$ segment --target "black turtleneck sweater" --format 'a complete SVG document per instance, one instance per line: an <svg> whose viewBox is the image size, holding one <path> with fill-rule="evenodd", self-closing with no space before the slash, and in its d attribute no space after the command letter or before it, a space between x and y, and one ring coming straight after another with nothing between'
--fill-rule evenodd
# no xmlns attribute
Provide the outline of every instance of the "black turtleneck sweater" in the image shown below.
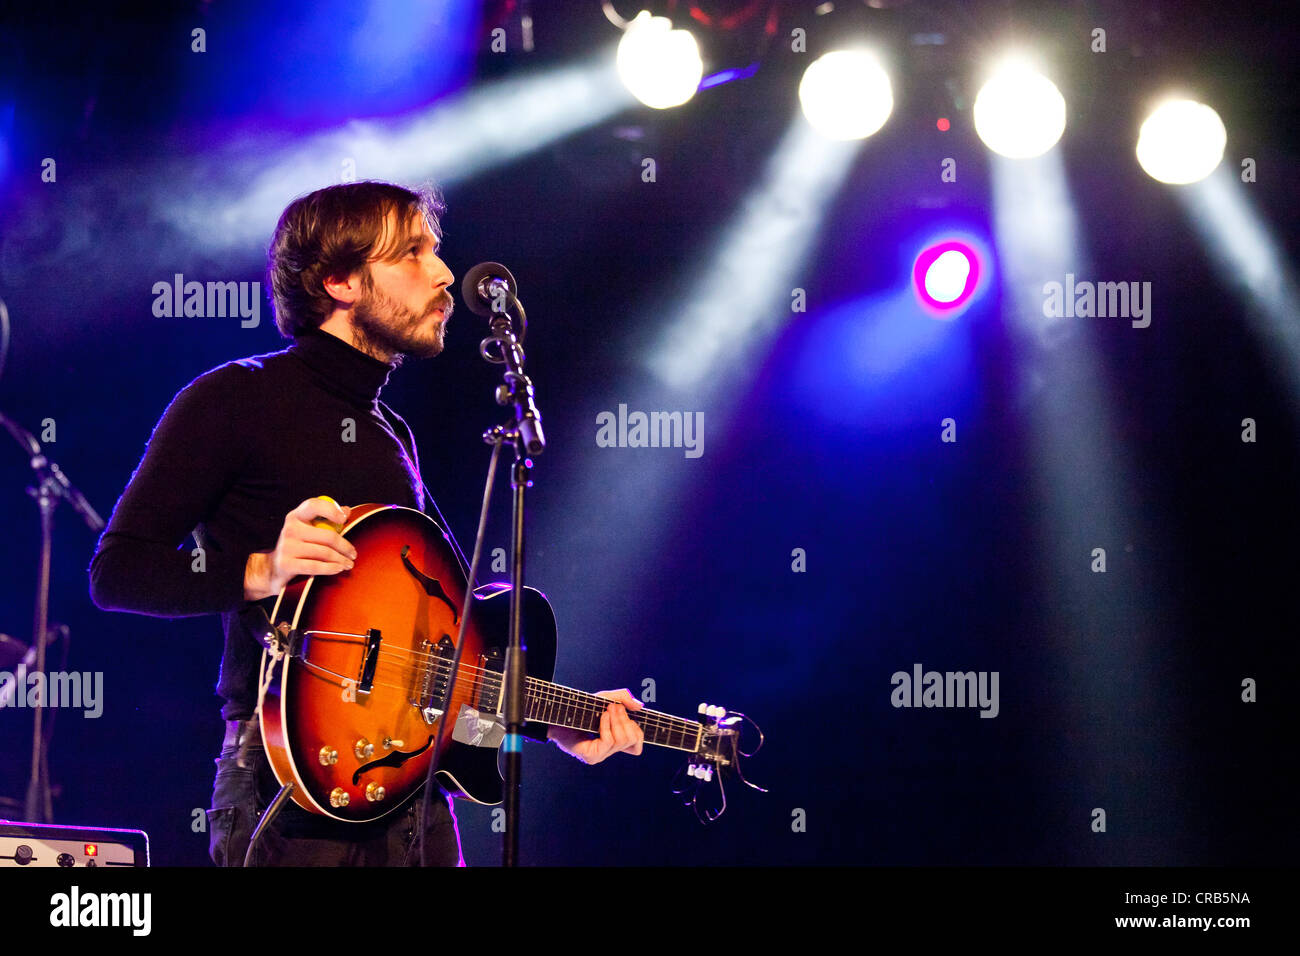
<svg viewBox="0 0 1300 956"><path fill-rule="evenodd" d="M224 719L247 719L254 713L261 646L242 622L239 612L250 607L243 594L245 567L250 553L274 549L287 514L307 498L325 494L346 506L376 502L424 509L424 498L413 434L404 421L378 399L393 366L368 356L337 337L317 330L298 337L287 350L233 361L200 375L175 397L154 430L141 461L116 506L90 566L91 596L98 607L172 618L221 612L226 642L217 689ZM203 554L195 556L191 533Z"/></svg>

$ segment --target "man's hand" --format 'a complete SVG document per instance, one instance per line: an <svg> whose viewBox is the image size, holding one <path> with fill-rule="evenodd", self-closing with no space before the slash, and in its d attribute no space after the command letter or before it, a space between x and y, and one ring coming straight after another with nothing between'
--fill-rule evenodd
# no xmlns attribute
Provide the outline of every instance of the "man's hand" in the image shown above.
<svg viewBox="0 0 1300 956"><path fill-rule="evenodd" d="M548 731L548 739L555 742L561 750L588 764L596 764L615 752L625 751L638 756L643 750L643 734L641 728L627 716L627 709L640 710L644 706L626 689L599 691L595 696L613 700L601 717L599 737L593 737L583 731L552 726Z"/></svg>
<svg viewBox="0 0 1300 956"><path fill-rule="evenodd" d="M313 520L322 519L340 527L346 522L350 510L325 497L306 499L287 515L275 548L269 551L251 553L247 561L244 583L244 598L251 602L277 594L293 578L300 575L336 574L353 567L357 554L356 549L333 528L313 525Z"/></svg>

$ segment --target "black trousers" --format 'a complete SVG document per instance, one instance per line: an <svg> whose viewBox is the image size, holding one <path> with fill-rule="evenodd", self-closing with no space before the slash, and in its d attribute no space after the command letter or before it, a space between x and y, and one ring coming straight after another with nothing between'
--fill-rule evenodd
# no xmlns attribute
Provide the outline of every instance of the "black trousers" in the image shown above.
<svg viewBox="0 0 1300 956"><path fill-rule="evenodd" d="M344 823L313 814L288 801L262 835L251 862L255 866L420 866L419 817L423 802L422 790L404 807L373 823ZM254 827L279 789L262 746L250 746L247 751L247 767L238 766L236 746L225 747L215 762L217 769L211 805L208 811L209 855L217 866L242 866ZM425 854L429 865L464 866L450 797L438 789L431 801L425 841Z"/></svg>

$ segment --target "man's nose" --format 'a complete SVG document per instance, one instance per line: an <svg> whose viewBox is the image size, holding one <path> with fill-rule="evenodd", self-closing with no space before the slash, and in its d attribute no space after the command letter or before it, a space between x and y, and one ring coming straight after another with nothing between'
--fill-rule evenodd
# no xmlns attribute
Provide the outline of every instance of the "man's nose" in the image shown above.
<svg viewBox="0 0 1300 956"><path fill-rule="evenodd" d="M443 261L436 257L436 263L433 280L435 286L449 288L453 286L455 279L454 275Z"/></svg>

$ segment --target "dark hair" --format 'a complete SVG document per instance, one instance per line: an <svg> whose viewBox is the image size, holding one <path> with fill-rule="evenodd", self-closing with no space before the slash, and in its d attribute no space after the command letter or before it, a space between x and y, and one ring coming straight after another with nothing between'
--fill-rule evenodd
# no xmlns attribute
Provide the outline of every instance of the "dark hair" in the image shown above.
<svg viewBox="0 0 1300 956"><path fill-rule="evenodd" d="M377 249L388 216L396 210L399 227L418 212L427 219L436 236L441 236L439 218L446 208L433 188L412 190L387 182L363 181L325 187L292 201L281 215L269 246L268 283L273 298L275 322L282 335L288 338L319 327L333 309L333 300L323 285L328 278L346 276L365 268L369 260L386 258L400 248L402 236L400 227L392 237L393 249Z"/></svg>

